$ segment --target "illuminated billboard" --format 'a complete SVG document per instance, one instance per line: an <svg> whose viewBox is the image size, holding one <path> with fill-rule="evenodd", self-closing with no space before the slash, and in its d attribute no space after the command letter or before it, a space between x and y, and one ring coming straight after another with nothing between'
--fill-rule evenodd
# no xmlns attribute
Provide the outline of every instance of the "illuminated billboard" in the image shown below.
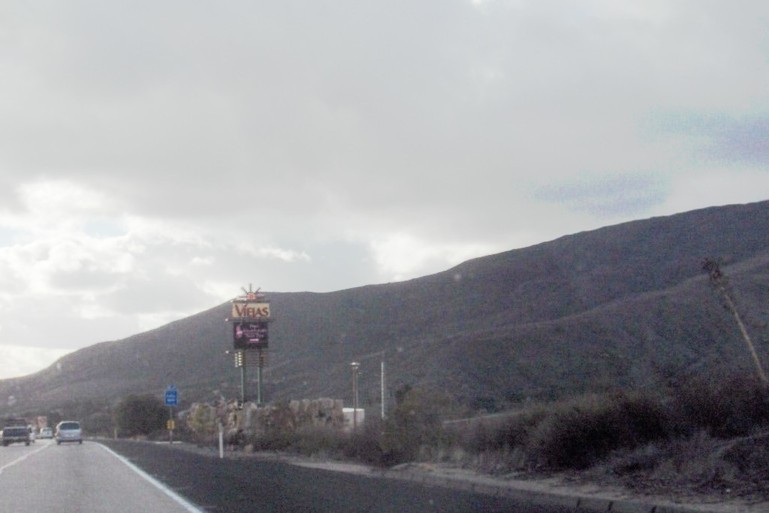
<svg viewBox="0 0 769 513"><path fill-rule="evenodd" d="M233 325L233 331L234 349L266 348L268 344L268 322L235 322Z"/></svg>

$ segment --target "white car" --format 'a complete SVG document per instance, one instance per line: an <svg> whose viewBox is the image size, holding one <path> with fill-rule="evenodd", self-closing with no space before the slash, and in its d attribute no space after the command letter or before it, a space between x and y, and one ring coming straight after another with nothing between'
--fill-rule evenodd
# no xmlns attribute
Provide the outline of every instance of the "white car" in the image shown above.
<svg viewBox="0 0 769 513"><path fill-rule="evenodd" d="M76 442L82 444L82 430L79 422L75 421L63 421L56 425L55 435L56 443L59 445L66 442Z"/></svg>
<svg viewBox="0 0 769 513"><path fill-rule="evenodd" d="M45 428L42 428L37 436L37 438L44 439L52 439L53 437L53 432L52 428L48 427L43 427Z"/></svg>

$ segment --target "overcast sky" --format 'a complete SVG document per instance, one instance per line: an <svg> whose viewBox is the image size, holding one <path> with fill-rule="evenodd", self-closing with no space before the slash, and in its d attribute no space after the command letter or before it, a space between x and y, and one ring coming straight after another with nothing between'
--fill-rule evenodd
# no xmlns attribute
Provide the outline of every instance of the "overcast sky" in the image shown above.
<svg viewBox="0 0 769 513"><path fill-rule="evenodd" d="M36 372L67 352L103 341L120 339L222 304L250 283L266 292L332 291L437 273L470 258L524 247L588 229L704 207L769 199L769 2L751 1L667 0L456 0L378 1L0 0L0 378Z"/></svg>

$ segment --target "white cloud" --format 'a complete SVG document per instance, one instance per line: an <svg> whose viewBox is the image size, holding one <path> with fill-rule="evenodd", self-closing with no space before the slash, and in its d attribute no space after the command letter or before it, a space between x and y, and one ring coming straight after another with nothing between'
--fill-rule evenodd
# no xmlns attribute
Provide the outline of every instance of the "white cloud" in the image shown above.
<svg viewBox="0 0 769 513"><path fill-rule="evenodd" d="M492 253L494 248L490 246L485 247L469 245L437 245L433 242L418 239L408 234L402 233L396 233L383 240L371 242L371 246L377 266L382 277L386 281L398 281L427 274L453 266L468 259Z"/></svg>
<svg viewBox="0 0 769 513"><path fill-rule="evenodd" d="M80 229L106 218L115 217L114 221L119 221L114 206L110 205L104 195L88 187L70 180L54 179L37 179L33 181L20 181L13 191L14 197L0 212L0 225L32 237L44 234L52 234Z"/></svg>
<svg viewBox="0 0 769 513"><path fill-rule="evenodd" d="M46 367L65 355L71 351L44 348L7 345L0 344L0 379L2 379L34 373Z"/></svg>
<svg viewBox="0 0 769 513"><path fill-rule="evenodd" d="M747 203L769 199L769 172L764 169L745 169L704 167L694 173L677 177L671 181L670 191L663 206L659 209L664 213L692 210L709 206L715 206Z"/></svg>

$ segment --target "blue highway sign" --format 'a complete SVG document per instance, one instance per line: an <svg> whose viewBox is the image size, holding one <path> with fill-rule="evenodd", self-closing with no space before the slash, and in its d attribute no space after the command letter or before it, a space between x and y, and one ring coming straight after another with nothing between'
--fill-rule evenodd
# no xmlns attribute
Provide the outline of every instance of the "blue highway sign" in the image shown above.
<svg viewBox="0 0 769 513"><path fill-rule="evenodd" d="M178 392L175 386L171 385L166 389L165 394L165 406L178 406Z"/></svg>

